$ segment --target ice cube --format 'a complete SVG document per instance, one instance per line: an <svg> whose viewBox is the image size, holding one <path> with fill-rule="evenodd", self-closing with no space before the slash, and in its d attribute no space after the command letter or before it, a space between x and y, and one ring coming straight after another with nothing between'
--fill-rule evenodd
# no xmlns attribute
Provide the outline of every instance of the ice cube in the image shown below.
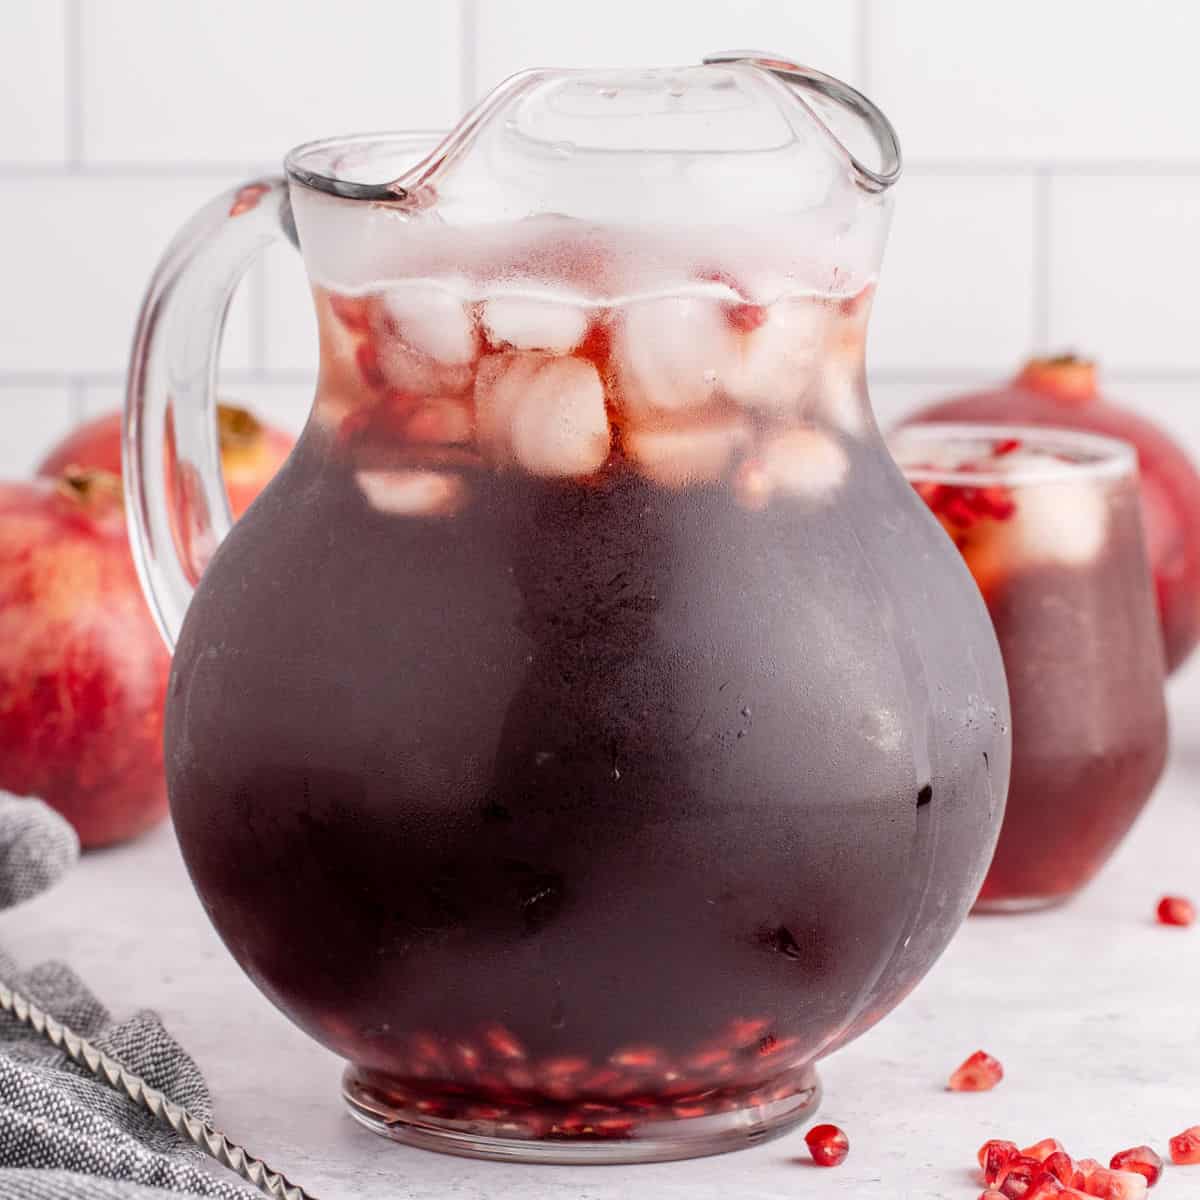
<svg viewBox="0 0 1200 1200"><path fill-rule="evenodd" d="M587 333L588 315L584 308L569 303L524 296L494 296L484 303L482 309L482 322L487 339L495 346L524 350L538 350L556 354L567 354L581 342Z"/></svg>
<svg viewBox="0 0 1200 1200"><path fill-rule="evenodd" d="M477 355L478 338L469 310L461 297L448 288L415 283L392 285L380 294L373 326L400 338L411 348L446 365L470 364Z"/></svg>
<svg viewBox="0 0 1200 1200"><path fill-rule="evenodd" d="M630 303L618 322L613 345L620 404L636 418L703 407L717 397L739 366L739 347L734 329L726 319L720 303L707 297L664 297Z"/></svg>
<svg viewBox="0 0 1200 1200"><path fill-rule="evenodd" d="M645 475L656 483L675 488L717 481L724 475L735 451L749 440L749 431L744 421L737 418L728 418L682 428L629 428L624 435L624 447Z"/></svg>
<svg viewBox="0 0 1200 1200"><path fill-rule="evenodd" d="M569 477L589 474L603 465L609 452L610 438L602 381L594 365L582 359L531 353L504 353L483 358L476 379L476 417L480 449L491 462L518 465L535 474L548 477Z"/></svg>
<svg viewBox="0 0 1200 1200"><path fill-rule="evenodd" d="M744 464L735 483L735 491L744 507L762 508L776 492L813 503L826 501L844 480L849 464L845 451L833 436L818 429L806 427L793 429L776 435L765 442L758 453Z"/></svg>
<svg viewBox="0 0 1200 1200"><path fill-rule="evenodd" d="M1027 560L1062 563L1075 566L1084 565L1094 560L1104 546L1107 534L1109 504L1105 488L1095 483L1055 482L1020 486L1013 493L1016 509L1011 526L1018 553Z"/></svg>
<svg viewBox="0 0 1200 1200"><path fill-rule="evenodd" d="M458 396L470 390L473 379L473 367L469 364L448 364L417 350L397 337L384 335L378 339L374 364L384 384L411 397L434 396Z"/></svg>
<svg viewBox="0 0 1200 1200"><path fill-rule="evenodd" d="M726 392L736 402L749 408L777 413L796 414L801 402L813 386L821 359L824 335L829 321L828 308L816 299L786 299L757 310L763 315L759 321L739 334L736 366L723 381Z"/></svg>
<svg viewBox="0 0 1200 1200"><path fill-rule="evenodd" d="M458 476L451 473L420 469L397 469L393 470L360 470L355 475L357 486L374 509L389 515L405 516L450 515L462 507L467 497L466 483Z"/></svg>

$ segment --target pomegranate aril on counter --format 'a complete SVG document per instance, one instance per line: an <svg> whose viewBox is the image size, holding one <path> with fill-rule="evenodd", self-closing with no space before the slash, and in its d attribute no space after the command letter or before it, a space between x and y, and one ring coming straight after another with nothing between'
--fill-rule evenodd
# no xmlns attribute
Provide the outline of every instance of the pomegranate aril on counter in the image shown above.
<svg viewBox="0 0 1200 1200"><path fill-rule="evenodd" d="M1142 1145L1115 1153L1110 1162L1110 1168L1121 1171L1135 1172L1145 1176L1148 1186L1154 1186L1161 1174L1163 1167L1163 1161L1160 1155L1149 1146Z"/></svg>
<svg viewBox="0 0 1200 1200"><path fill-rule="evenodd" d="M1184 897L1172 896L1164 896L1160 901L1157 907L1157 920L1163 925L1183 927L1192 925L1195 920L1195 908L1192 902Z"/></svg>
<svg viewBox="0 0 1200 1200"><path fill-rule="evenodd" d="M848 1136L839 1128L831 1124L822 1124L813 1127L804 1135L814 1164L823 1167L833 1167L839 1165L846 1159L849 1149Z"/></svg>
<svg viewBox="0 0 1200 1200"><path fill-rule="evenodd" d="M1200 1165L1200 1125L1196 1125L1171 1138L1169 1144L1171 1162L1177 1165Z"/></svg>
<svg viewBox="0 0 1200 1200"><path fill-rule="evenodd" d="M950 1091L971 1092L987 1091L995 1087L1003 1079L1003 1068L999 1061L984 1051L980 1050L969 1056L951 1075L948 1082L948 1087Z"/></svg>

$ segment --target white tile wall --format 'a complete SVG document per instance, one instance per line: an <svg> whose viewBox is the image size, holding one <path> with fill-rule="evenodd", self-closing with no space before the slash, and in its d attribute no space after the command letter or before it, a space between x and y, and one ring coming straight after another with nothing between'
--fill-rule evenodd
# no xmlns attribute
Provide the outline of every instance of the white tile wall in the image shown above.
<svg viewBox="0 0 1200 1200"><path fill-rule="evenodd" d="M737 4L712 0L607 0L586 15L579 4L523 0L478 0L475 91L483 92L514 71L533 66L615 66L676 65L697 62L707 53L742 48L771 51L810 63L857 84L862 8L851 0L741 0Z"/></svg>
<svg viewBox="0 0 1200 1200"><path fill-rule="evenodd" d="M1200 176L1153 175L1114 177L1099 175L1069 176L1052 180L1049 211L1050 247L1049 331L1055 343L1103 346L1107 363L1116 369L1153 371L1164 366L1200 371L1200 304L1195 285L1200 276Z"/></svg>
<svg viewBox="0 0 1200 1200"><path fill-rule="evenodd" d="M377 0L174 0L81 0L83 151L87 162L276 163L290 146L324 133L398 127L440 127L455 120L460 110L461 11L455 0L418 4L382 3Z"/></svg>
<svg viewBox="0 0 1200 1200"><path fill-rule="evenodd" d="M0 476L28 470L71 419L120 404L121 379L140 292L167 239L202 201L240 176L272 165L298 139L365 127L446 125L501 76L530 64L693 62L707 50L749 45L808 61L867 88L898 125L910 169L901 184L870 345L873 394L885 422L922 399L1010 373L1027 351L1069 345L1098 354L1110 369L1111 388L1200 447L1200 316L1193 280L1200 274L1200 76L1192 62L1200 34L1200 7L1187 0L1132 6L1112 0L1013 0L1002 6L927 0L609 0L599 8L552 0L171 0L0 0L0 400ZM233 309L224 355L223 386L293 428L303 421L316 343L305 283L297 261L282 247L255 269Z"/></svg>
<svg viewBox="0 0 1200 1200"><path fill-rule="evenodd" d="M67 133L67 61L69 50L64 4L38 3L9 3L1 19L4 67L0 74L0 162L34 163L61 162L70 154Z"/></svg>
<svg viewBox="0 0 1200 1200"><path fill-rule="evenodd" d="M870 333L870 364L877 369L918 367L937 371L986 367L1002 371L1027 352L1035 334L1034 233L1034 180L1024 175L943 175L914 172L900 185Z"/></svg>

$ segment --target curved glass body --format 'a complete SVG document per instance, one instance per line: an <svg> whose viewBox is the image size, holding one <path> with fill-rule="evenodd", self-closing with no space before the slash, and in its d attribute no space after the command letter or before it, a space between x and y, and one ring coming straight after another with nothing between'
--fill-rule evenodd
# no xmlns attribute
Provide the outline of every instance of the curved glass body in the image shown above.
<svg viewBox="0 0 1200 1200"><path fill-rule="evenodd" d="M892 449L916 488L955 540L982 591L998 635L1009 682L1014 730L1013 765L1008 807L996 853L977 904L982 911L1010 911L1048 906L1068 899L1100 870L1142 810L1162 770L1168 745L1161 646L1139 515L1135 454L1128 445L1111 439L1046 428L931 424L902 429L891 436Z"/></svg>
<svg viewBox="0 0 1200 1200"><path fill-rule="evenodd" d="M733 218L675 225L651 170L643 200L655 219L526 213L456 225L455 177L435 183L437 151L396 190L398 207L331 192L323 181L399 146L388 139L317 145L292 157L291 209L313 280L323 362L312 417L288 464L210 557L222 524L199 426L185 426L176 390L174 450L196 480L158 505L151 412L157 377L187 385L186 346L157 366L153 315L172 306L170 278L153 288L130 393L131 501L143 573L168 635L191 576L203 571L176 646L166 731L172 811L189 869L214 925L244 969L293 1020L349 1061L345 1093L359 1118L396 1137L461 1153L571 1161L664 1159L746 1145L801 1120L817 1102L813 1062L890 1011L936 959L974 899L999 828L1008 776L1007 698L996 641L971 577L891 460L871 418L863 378L863 342L886 207L807 125L829 174L821 196L852 195L858 224L838 244L812 231L834 215L829 203L790 249ZM281 189L272 185L226 226L288 217Z"/></svg>

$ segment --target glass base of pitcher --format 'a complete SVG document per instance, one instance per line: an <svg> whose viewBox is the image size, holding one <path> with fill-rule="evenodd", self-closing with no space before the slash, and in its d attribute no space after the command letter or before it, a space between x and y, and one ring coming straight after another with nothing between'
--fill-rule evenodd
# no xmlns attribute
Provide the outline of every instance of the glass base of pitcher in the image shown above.
<svg viewBox="0 0 1200 1200"><path fill-rule="evenodd" d="M389 1088L376 1072L362 1072L351 1064L343 1076L343 1095L352 1116L375 1133L415 1147L471 1158L566 1165L647 1163L706 1156L751 1147L785 1134L814 1115L822 1097L816 1070L808 1064L772 1081L769 1086L740 1098L709 1104L700 1096L688 1103L667 1101L652 1111L620 1105L540 1108L533 1106L498 1113L493 1105L472 1103L465 1097L455 1112L443 1101L420 1097L410 1088Z"/></svg>

